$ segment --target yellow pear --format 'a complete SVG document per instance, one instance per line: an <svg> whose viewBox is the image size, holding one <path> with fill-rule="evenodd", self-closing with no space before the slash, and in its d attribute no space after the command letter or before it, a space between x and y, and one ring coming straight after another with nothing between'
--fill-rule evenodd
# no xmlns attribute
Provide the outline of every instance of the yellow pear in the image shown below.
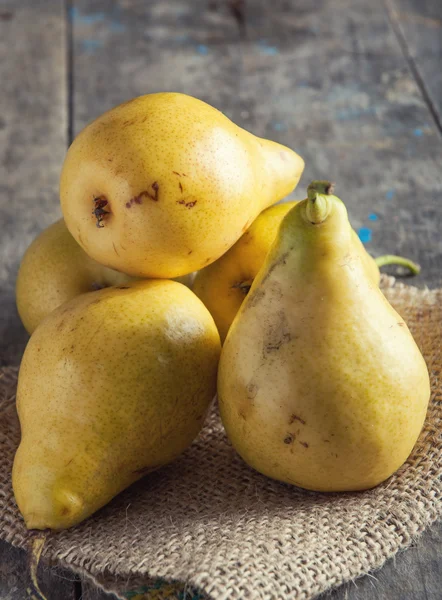
<svg viewBox="0 0 442 600"><path fill-rule="evenodd" d="M13 465L13 487L17 504L29 529L63 529L79 523L140 477L170 462L188 447L201 428L210 402L216 390L216 375L220 349L219 336L212 318L200 300L185 285L167 280L144 280L81 295L53 311L33 333L25 351L19 374L17 401L22 437Z"/></svg>
<svg viewBox="0 0 442 600"><path fill-rule="evenodd" d="M297 202L287 202L272 206L263 211L231 249L216 261L198 272L195 277L192 289L204 303L211 313L218 328L223 343L231 324L247 294L275 239L280 225L287 213ZM371 273L373 280L379 283L380 277L379 266L394 264L400 264L415 273L419 273L419 267L414 263L401 257L391 255L383 256L373 259L366 251L357 234L353 231L354 243L358 245Z"/></svg>
<svg viewBox="0 0 442 600"><path fill-rule="evenodd" d="M196 274L192 288L194 292L204 303L212 315L220 333L221 341L224 341L230 326L249 290L256 275L264 262L266 256L276 236L280 224L283 218L297 202L286 202L269 207L258 216L249 228L235 244L219 259Z"/></svg>
<svg viewBox="0 0 442 600"><path fill-rule="evenodd" d="M27 250L22 260L17 277L16 288L16 301L19 314L24 326L29 333L33 332L41 321L51 312L63 303L85 292L125 283L133 278L101 265L89 257L71 236L62 219L50 226L37 236Z"/></svg>
<svg viewBox="0 0 442 600"><path fill-rule="evenodd" d="M50 226L38 235L26 251L19 268L16 285L16 301L19 315L26 330L31 334L47 315L63 303L83 293L125 283L134 279L134 278L99 264L88 256L70 234L62 218ZM189 275L177 278L184 285L190 285L193 278Z"/></svg>
<svg viewBox="0 0 442 600"><path fill-rule="evenodd" d="M198 99L180 93L159 93L138 97L105 113L85 128L76 138L68 151L61 174L60 193L62 209L67 226L74 237L90 256L104 265L135 276L170 278L190 273L214 261L233 245L261 211L286 196L297 185L305 163L295 152L277 143L259 138L237 126L219 111Z"/></svg>
<svg viewBox="0 0 442 600"><path fill-rule="evenodd" d="M423 425L430 394L429 376L425 362L406 324L388 302L374 281L360 246L355 241L344 204L335 196L327 194L328 185L315 181L309 188L308 198L295 206L284 218L278 236L236 317L225 341L219 365L218 392L222 420L232 444L248 464L267 476L312 490L325 491L361 490L373 487L386 479L403 464L411 452Z"/></svg>

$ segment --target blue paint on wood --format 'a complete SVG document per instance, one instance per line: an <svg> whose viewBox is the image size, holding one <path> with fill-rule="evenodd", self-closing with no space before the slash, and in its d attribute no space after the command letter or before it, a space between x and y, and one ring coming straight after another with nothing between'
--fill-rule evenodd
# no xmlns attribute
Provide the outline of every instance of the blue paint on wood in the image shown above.
<svg viewBox="0 0 442 600"><path fill-rule="evenodd" d="M94 53L95 51L103 46L103 42L101 40L91 39L86 39L81 42L83 50L87 53Z"/></svg>
<svg viewBox="0 0 442 600"><path fill-rule="evenodd" d="M378 219L378 215L374 213L370 213L372 214L369 214L368 219L372 221L377 221Z"/></svg>
<svg viewBox="0 0 442 600"><path fill-rule="evenodd" d="M110 15L102 11L99 12L87 13L82 14L77 7L71 7L69 11L70 18L76 25L83 26L81 25L88 26L103 22L108 18L112 17L112 21L110 22L109 27L112 32L122 33L126 31L126 26L120 22L119 16L121 12L120 7L116 6L112 9Z"/></svg>
<svg viewBox="0 0 442 600"><path fill-rule="evenodd" d="M189 40L189 35L187 34L177 34L174 39L178 42L184 42Z"/></svg>
<svg viewBox="0 0 442 600"><path fill-rule="evenodd" d="M392 200L395 194L395 190L393 189L391 189L386 192L385 196L387 200Z"/></svg>
<svg viewBox="0 0 442 600"><path fill-rule="evenodd" d="M366 243L370 242L372 238L372 230L369 228L363 227L358 230L358 235L361 242Z"/></svg>
<svg viewBox="0 0 442 600"><path fill-rule="evenodd" d="M120 22L113 20L110 26L111 31L117 33L122 33L126 31L126 26Z"/></svg>
<svg viewBox="0 0 442 600"><path fill-rule="evenodd" d="M337 120L345 121L360 118L366 116L375 115L376 111L375 107L362 108L350 107L337 110L336 115Z"/></svg>
<svg viewBox="0 0 442 600"><path fill-rule="evenodd" d="M199 44L196 49L197 52L201 55L206 55L209 53L209 49L206 45L202 44Z"/></svg>
<svg viewBox="0 0 442 600"><path fill-rule="evenodd" d="M414 136L419 137L423 136L424 135L424 131L420 128L415 128L413 132Z"/></svg>
<svg viewBox="0 0 442 600"><path fill-rule="evenodd" d="M260 40L258 43L258 47L261 53L266 55L269 56L274 56L280 53L279 52L278 47L269 45L265 40Z"/></svg>
<svg viewBox="0 0 442 600"><path fill-rule="evenodd" d="M75 7L71 7L70 12L70 16L71 20L76 22L77 24L84 25L91 25L100 22L104 21L105 17L105 12L98 12L86 14L81 14L79 10Z"/></svg>

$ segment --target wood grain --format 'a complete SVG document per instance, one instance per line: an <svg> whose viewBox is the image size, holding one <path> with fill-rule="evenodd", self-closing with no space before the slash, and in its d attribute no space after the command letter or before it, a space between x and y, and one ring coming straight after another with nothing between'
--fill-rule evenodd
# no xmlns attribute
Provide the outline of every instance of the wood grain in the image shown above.
<svg viewBox="0 0 442 600"><path fill-rule="evenodd" d="M67 99L65 53L65 13L63 0L23 0L19 2L2 0L0 4L0 77L1 84L0 105L0 220L2 228L0 247L0 364L18 364L28 336L22 327L15 309L14 289L16 273L22 254L35 235L59 216L57 192L59 172L66 146L66 113ZM0 541L0 600L25 600L29 586L28 567L25 553ZM42 567L39 570L39 579L43 590L49 593L51 598L75 599L74 584L62 577L73 579L71 575Z"/></svg>
<svg viewBox="0 0 442 600"><path fill-rule="evenodd" d="M387 0L387 6L391 12L391 17L397 24L398 32L407 47L409 58L417 72L421 84L428 96L428 101L434 112L434 117L442 134L442 71L441 67L442 53L442 3L438 0Z"/></svg>
<svg viewBox="0 0 442 600"><path fill-rule="evenodd" d="M25 249L38 232L59 217L58 188L59 173L66 147L67 107L65 34L66 26L63 0L2 0L0 7L0 79L1 83L0 106L0 220L2 228L0 239L0 343L0 364L18 364L27 338L15 309L14 288L18 266Z"/></svg>

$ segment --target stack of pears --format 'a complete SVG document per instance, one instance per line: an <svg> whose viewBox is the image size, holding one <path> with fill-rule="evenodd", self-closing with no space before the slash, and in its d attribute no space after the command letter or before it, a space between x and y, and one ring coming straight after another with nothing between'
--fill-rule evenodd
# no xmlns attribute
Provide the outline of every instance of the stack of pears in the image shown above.
<svg viewBox="0 0 442 600"><path fill-rule="evenodd" d="M345 208L326 181L311 184L307 200L272 206L296 188L305 164L291 149L245 132L211 106L184 94L164 93L138 97L104 114L81 132L68 151L61 174L60 197L64 219L52 225L31 244L22 261L17 282L17 307L30 337L20 368L16 403L23 435L13 466L13 491L28 529L63 529L78 524L139 478L177 458L200 432L210 403L218 388L222 421L235 448L250 465L265 475L313 490L328 491L367 489L388 478L407 458L421 430L429 397L429 379L425 363L405 323L379 291L379 269L349 224Z"/></svg>
<svg viewBox="0 0 442 600"><path fill-rule="evenodd" d="M182 278L216 260L237 241L262 210L281 199L297 185L305 163L294 151L273 142L260 139L236 126L219 111L198 100L182 94L168 93L139 97L104 114L81 132L67 153L61 175L60 196L64 220L55 223L32 243L22 262L17 281L17 305L22 321L32 335L22 359L16 401L23 436L13 466L13 484L16 500L29 529L62 529L79 523L140 477L172 461L189 446L202 427L209 404L216 392L217 369L221 348L218 331L210 312L187 286L169 278Z"/></svg>

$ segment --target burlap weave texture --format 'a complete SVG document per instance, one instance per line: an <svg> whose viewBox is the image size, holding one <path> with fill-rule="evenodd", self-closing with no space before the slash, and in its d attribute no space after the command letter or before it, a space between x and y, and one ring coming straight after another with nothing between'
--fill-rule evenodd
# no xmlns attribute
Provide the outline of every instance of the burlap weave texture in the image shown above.
<svg viewBox="0 0 442 600"><path fill-rule="evenodd" d="M416 535L442 514L442 385L441 380L442 290L422 290L393 283L393 278L384 278L384 293L407 322L426 359L432 382L432 397L424 430L409 460L393 477L375 489L363 493L321 494L308 492L267 479L246 466L227 442L215 406L202 433L189 450L173 464L149 475L123 493L98 513L74 529L53 534L47 543L43 556L108 584L116 577L125 581L127 588L141 577L180 581L216 600L227 599L308 599L325 590L381 566L386 559L409 544ZM6 368L0 377L0 537L21 547L27 544L28 537L14 502L10 482L11 463L19 438L14 402L16 370Z"/></svg>

